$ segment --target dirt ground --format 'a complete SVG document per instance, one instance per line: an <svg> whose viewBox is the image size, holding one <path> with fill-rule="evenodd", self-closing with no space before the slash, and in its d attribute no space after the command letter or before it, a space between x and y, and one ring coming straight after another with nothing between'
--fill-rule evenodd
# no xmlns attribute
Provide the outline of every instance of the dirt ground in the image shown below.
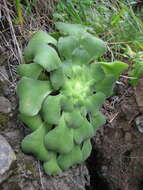
<svg viewBox="0 0 143 190"><path fill-rule="evenodd" d="M112 96L110 100L105 103L104 110L105 114L107 111L107 124L98 130L96 136L93 140L93 150L90 158L88 159L87 164L91 178L91 187L88 188L93 190L95 189L100 190L104 189L109 190L139 190L143 189L143 149L142 145L143 141L143 119L142 104L143 92L142 88L143 84L143 79L141 79L138 85L134 89L126 84L123 86L118 86L118 94L116 97ZM116 98L116 103L112 100Z"/></svg>

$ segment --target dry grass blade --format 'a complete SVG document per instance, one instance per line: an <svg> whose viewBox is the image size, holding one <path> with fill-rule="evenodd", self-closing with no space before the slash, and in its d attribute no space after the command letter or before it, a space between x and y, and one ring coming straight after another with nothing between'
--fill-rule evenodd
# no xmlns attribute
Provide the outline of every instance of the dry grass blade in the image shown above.
<svg viewBox="0 0 143 190"><path fill-rule="evenodd" d="M52 26L53 24L51 20L52 16L52 14L56 0L46 1L42 0L38 1L29 1L31 6L30 8L31 12L28 12L28 8L21 0L21 9L24 20L23 24L17 23L17 17L18 17L16 9L15 1L7 0L0 0L0 65L4 65L5 66L9 76L8 82L10 86L10 88L16 87L16 83L18 78L16 70L18 64L20 64L23 62L22 55L23 47L25 46L27 39L32 35L33 31L42 30L52 31ZM4 56L4 62L1 62L1 58L2 60Z"/></svg>
<svg viewBox="0 0 143 190"><path fill-rule="evenodd" d="M19 46L19 44L16 37L14 28L12 22L9 12L8 6L7 5L7 1L5 0L3 0L5 11L6 17L9 24L11 33L11 37L12 37L15 48L15 51L17 55L19 61L19 65L22 61L22 55L21 50Z"/></svg>

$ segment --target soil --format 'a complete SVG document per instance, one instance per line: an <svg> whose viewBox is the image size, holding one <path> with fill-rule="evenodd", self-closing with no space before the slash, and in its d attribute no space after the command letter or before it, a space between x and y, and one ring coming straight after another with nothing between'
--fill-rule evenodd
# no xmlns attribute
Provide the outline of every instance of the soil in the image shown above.
<svg viewBox="0 0 143 190"><path fill-rule="evenodd" d="M118 88L120 94L118 97L121 101L114 106L116 111L114 114L111 110L113 116L115 115L114 119L110 123L109 116L107 124L98 130L96 136L93 140L93 150L91 155L87 162L88 169L91 177L91 181L90 186L87 190L104 190L102 189L111 190L139 190L143 189L143 146L142 148L143 138L142 130L143 122L143 115L139 106L143 103L141 102L136 103L138 99L142 98L143 91L137 94L137 85L134 89L126 85L125 88ZM139 82L141 86L143 85L142 78Z"/></svg>

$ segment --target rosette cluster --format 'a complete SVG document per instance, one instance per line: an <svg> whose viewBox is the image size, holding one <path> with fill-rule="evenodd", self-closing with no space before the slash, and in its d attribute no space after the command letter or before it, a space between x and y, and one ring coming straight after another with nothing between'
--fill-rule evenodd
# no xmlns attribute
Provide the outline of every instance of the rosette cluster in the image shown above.
<svg viewBox="0 0 143 190"><path fill-rule="evenodd" d="M76 24L56 23L56 27L60 32L62 37L57 39L51 36L47 33L43 31L38 31L33 35L24 51L25 64L18 65L17 71L21 78L17 87L17 92L19 99L19 117L27 126L32 132L24 138L21 144L22 150L26 153L33 154L38 160L43 161L43 165L45 172L49 175L57 175L75 165L84 162L90 155L92 148L90 140L95 135L96 129L107 122L104 116L100 111L100 109L105 99L111 95L114 84L123 70L127 68L126 64L120 61L110 62L97 62L98 58L102 56L106 50L106 44L100 39L95 37L88 32L88 28L84 26Z"/></svg>

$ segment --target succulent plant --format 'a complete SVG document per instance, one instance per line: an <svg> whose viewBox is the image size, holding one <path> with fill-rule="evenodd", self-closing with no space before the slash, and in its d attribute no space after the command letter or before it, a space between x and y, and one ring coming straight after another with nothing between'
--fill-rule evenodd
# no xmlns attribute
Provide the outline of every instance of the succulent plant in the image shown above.
<svg viewBox="0 0 143 190"><path fill-rule="evenodd" d="M106 44L100 39L93 36L92 34L88 33L88 28L81 25L62 23L56 23L56 27L61 31L61 37L57 40L45 32L39 31L33 35L24 51L25 64L19 65L17 70L20 76L22 77L18 84L17 91L19 98L19 117L31 130L31 134L30 134L24 138L21 144L22 150L26 153L31 153L44 163L43 167L46 173L50 175L58 175L63 171L68 169L73 165L81 163L87 159L91 152L92 148L90 140L95 134L97 128L105 124L106 120L100 109L105 99L111 95L113 90L113 86L121 73L128 66L124 63L119 61L111 62L98 62L98 58L103 55L106 50Z"/></svg>

